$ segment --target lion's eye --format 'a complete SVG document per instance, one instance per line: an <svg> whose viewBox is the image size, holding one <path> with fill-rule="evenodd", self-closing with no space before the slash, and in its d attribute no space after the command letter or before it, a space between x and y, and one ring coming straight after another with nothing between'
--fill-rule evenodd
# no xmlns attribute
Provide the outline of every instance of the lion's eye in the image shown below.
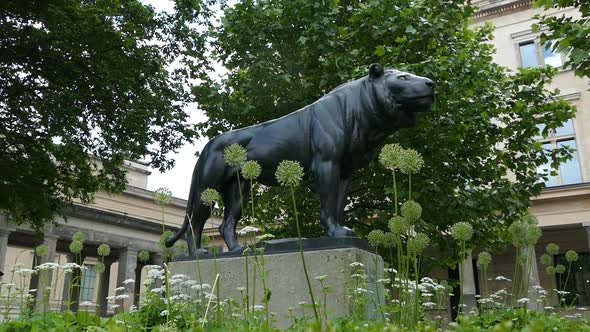
<svg viewBox="0 0 590 332"><path fill-rule="evenodd" d="M399 75L397 78L401 80L406 80L407 79L406 75Z"/></svg>

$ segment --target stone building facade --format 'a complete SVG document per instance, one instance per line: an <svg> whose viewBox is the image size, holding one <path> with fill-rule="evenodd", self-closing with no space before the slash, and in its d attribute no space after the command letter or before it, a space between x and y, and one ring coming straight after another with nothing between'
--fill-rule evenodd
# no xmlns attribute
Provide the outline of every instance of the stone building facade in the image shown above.
<svg viewBox="0 0 590 332"><path fill-rule="evenodd" d="M559 70L550 88L559 88L560 97L576 106L577 112L575 118L545 138L538 138L546 149L567 145L577 150L573 159L561 165L557 175L548 180L547 186L540 196L533 199L531 211L538 219L544 235L534 249L537 258L544 254L546 245L552 242L560 245L560 254L554 258L559 263L565 263L563 255L568 249L576 250L580 255L580 259L573 266L573 271L566 290L579 295L576 303L580 306L590 306L590 99L590 79L575 77L573 70L564 69L563 65L567 59L566 55L555 53L546 45L542 45L539 37L540 33L533 32L531 26L538 21L532 17L545 12L533 8L531 0L480 0L473 3L480 8L475 16L473 26L490 23L495 26L495 37L493 43L497 51L494 59L497 63L515 70L521 67L532 67L550 65ZM507 249L503 252L497 253L487 275L512 277L514 271L515 249ZM552 289L559 281L545 273L545 266L538 264L531 277L531 285L540 285L546 289ZM484 282L483 277L477 275L478 270L474 268L473 283L469 287L473 293L481 294L480 289ZM579 17L580 13L574 7L548 13L552 15L563 15ZM502 287L502 281L491 281L491 292ZM476 266L474 261L467 264Z"/></svg>
<svg viewBox="0 0 590 332"><path fill-rule="evenodd" d="M16 226L10 223L6 214L0 214L0 268L5 274L2 278L4 285L0 289L0 306L6 306L10 292L14 296L17 288L24 289L25 294L32 290L44 288L43 284L51 286L49 301L50 309L55 310L65 307L69 297L77 298L79 293L80 302L85 304L84 310L96 311L103 315L114 312L116 307L127 308L133 303L137 304L142 288L142 282L145 278L144 264L137 259L138 251L145 250L150 253L150 260L145 264L162 264L162 250L159 243L163 228L176 232L182 224L187 201L173 197L168 205L162 206L155 202L155 193L146 189L149 172L146 165L128 161L125 166L127 172L128 188L121 194L96 193L94 204L86 205L77 203L66 214L66 219L58 217L53 224L47 226L42 234L36 234L26 226ZM15 268L30 269L45 262L53 262L63 266L67 263L80 262L80 258L86 268L82 273L80 287L74 287L70 293L69 280L73 277L60 269L44 277L45 283L35 276L23 286L19 274L11 271ZM73 234L79 230L87 237L79 259L68 251ZM34 261L34 247L45 243L50 250L44 261ZM211 235L212 245L219 241L215 230L220 220L213 218L209 222L205 235ZM111 253L103 259L97 253L98 246L105 243L111 247ZM106 296L126 294L130 297L123 303L117 303L113 300L107 301ZM101 276L92 268L99 262L104 262L106 270ZM118 287L123 287L123 281L133 279L135 283L127 285L125 291L114 291ZM18 301L12 301L12 314L17 316L19 308ZM76 311L79 304L75 303L70 307ZM37 292L37 303L41 297L42 292Z"/></svg>

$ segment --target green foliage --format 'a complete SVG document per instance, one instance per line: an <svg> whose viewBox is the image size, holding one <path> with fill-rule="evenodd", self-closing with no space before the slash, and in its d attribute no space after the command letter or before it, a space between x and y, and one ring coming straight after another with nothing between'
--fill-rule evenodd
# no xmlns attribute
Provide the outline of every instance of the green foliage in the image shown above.
<svg viewBox="0 0 590 332"><path fill-rule="evenodd" d="M174 11L156 14L154 8L139 0L35 2L15 0L7 0L0 3L0 22L3 44L0 59L0 170L0 210L7 210L17 224L26 223L38 230L76 199L88 204L97 190L120 191L126 187L125 171L121 166L125 160L147 160L152 166L162 171L171 167L174 162L166 156L194 137L194 131L187 125L188 115L182 108L194 99L187 88L204 69L204 32L196 27L208 23L210 1L175 1Z"/></svg>
<svg viewBox="0 0 590 332"><path fill-rule="evenodd" d="M533 30L538 32L540 25L547 26L550 30L542 32L541 37L542 43L553 42L552 49L568 56L568 60L564 66L575 70L576 75L582 77L590 77L590 2L577 0L534 0L535 7L542 8L546 10L552 10L556 9L560 10L570 7L574 7L580 12L580 17L576 18L562 14L537 15L540 23L533 26Z"/></svg>
<svg viewBox="0 0 590 332"><path fill-rule="evenodd" d="M540 134L536 124L545 123L544 133L561 125L573 116L574 110L569 104L556 98L557 93L544 89L556 71L548 68L523 70L513 73L493 62L492 28L486 25L473 30L468 27L475 9L459 0L423 0L415 1L383 0L366 2L293 0L256 2L240 1L225 9L221 24L211 35L215 51L211 55L229 70L220 82L210 77L192 91L209 119L198 126L203 134L211 137L228 130L258 123L285 115L313 102L343 82L365 75L368 64L376 62L431 78L437 83L437 98L433 112L421 115L418 127L399 131L387 142L414 149L422 155L424 164L419 176L413 176L412 199L422 204L425 231L444 257L438 263L451 265L457 261L457 248L445 239L444 234L456 220L469 220L474 227L473 246L485 244L489 249L507 245L507 226L518 219L529 206L529 198L539 194L544 186L541 180L550 174L537 174L537 168L549 162L555 167L572 153L567 148L547 151L533 138ZM352 175L344 221L362 236L376 228L386 230L393 213L392 207L391 172L373 163ZM274 222L276 215L285 220L285 197L281 190L267 189L262 196L256 198L259 209L255 215L262 220L270 220L272 234L294 236L294 228L288 223ZM313 237L325 232L318 224L319 201L306 189L298 188L296 194L300 203L307 207L299 213L305 230L317 230ZM407 189L399 189L399 198L408 198ZM407 188L405 178L397 185Z"/></svg>

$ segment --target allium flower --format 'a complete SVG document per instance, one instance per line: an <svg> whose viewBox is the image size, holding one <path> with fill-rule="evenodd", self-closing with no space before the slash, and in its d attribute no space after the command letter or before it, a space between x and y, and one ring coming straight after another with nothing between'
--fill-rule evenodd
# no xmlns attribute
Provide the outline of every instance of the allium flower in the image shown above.
<svg viewBox="0 0 590 332"><path fill-rule="evenodd" d="M137 257L140 262L145 263L149 261L150 257L150 255L148 251L146 250L140 250L138 253Z"/></svg>
<svg viewBox="0 0 590 332"><path fill-rule="evenodd" d="M546 246L546 250L547 254L552 255L556 255L559 253L559 249L560 250L558 245L554 243L550 243Z"/></svg>
<svg viewBox="0 0 590 332"><path fill-rule="evenodd" d="M75 232L72 238L73 241L78 241L82 243L86 240L86 237L84 233L80 231L76 231L78 232Z"/></svg>
<svg viewBox="0 0 590 332"><path fill-rule="evenodd" d="M563 265L560 264L556 266L555 269L557 273L562 274L566 271L566 267Z"/></svg>
<svg viewBox="0 0 590 332"><path fill-rule="evenodd" d="M526 224L520 221L516 221L511 224L508 229L510 238L511 238L511 242L516 246L522 247L526 245L526 240L527 232L528 228Z"/></svg>
<svg viewBox="0 0 590 332"><path fill-rule="evenodd" d="M542 265L551 265L553 264L553 260L551 256L547 254L543 254L540 258L540 261Z"/></svg>
<svg viewBox="0 0 590 332"><path fill-rule="evenodd" d="M94 266L94 270L98 273L104 273L106 269L105 265L103 263L99 262Z"/></svg>
<svg viewBox="0 0 590 332"><path fill-rule="evenodd" d="M254 235L259 232L260 232L260 229L256 227L252 226L247 226L243 228L238 232L238 235L243 236L249 236Z"/></svg>
<svg viewBox="0 0 590 332"><path fill-rule="evenodd" d="M228 146L224 150L224 159L226 164L232 167L240 167L246 162L247 158L247 151L241 145L237 144L233 144Z"/></svg>
<svg viewBox="0 0 590 332"><path fill-rule="evenodd" d="M47 245L43 244L41 244L35 248L35 254L40 257L44 257L48 254L49 248Z"/></svg>
<svg viewBox="0 0 590 332"><path fill-rule="evenodd" d="M404 151L401 157L399 168L402 173L407 174L415 174L423 167L424 163L422 156L416 151L412 149L408 149Z"/></svg>
<svg viewBox="0 0 590 332"><path fill-rule="evenodd" d="M466 222L458 222L452 226L451 232L452 236L455 240L464 241L468 241L472 238L473 234L473 229L472 225Z"/></svg>
<svg viewBox="0 0 590 332"><path fill-rule="evenodd" d="M369 233L367 237L368 241L372 246L377 247L382 245L385 233L381 230L376 229L378 230L373 230Z"/></svg>
<svg viewBox="0 0 590 332"><path fill-rule="evenodd" d="M100 247L97 248L97 252L99 256L104 257L109 255L111 251L110 247L108 244L104 243L98 246Z"/></svg>
<svg viewBox="0 0 590 332"><path fill-rule="evenodd" d="M155 192L154 197L155 202L159 204L160 205L169 205L172 199L172 193L168 188L160 187L162 188L158 188Z"/></svg>
<svg viewBox="0 0 590 332"><path fill-rule="evenodd" d="M214 189L208 188L201 193L201 200L205 205L209 206L213 206L215 203L220 201L220 195L218 191Z"/></svg>
<svg viewBox="0 0 590 332"><path fill-rule="evenodd" d="M492 256L487 252L484 251L484 252L479 253L477 261L477 267L480 269L486 269L489 264L490 264L492 260Z"/></svg>
<svg viewBox="0 0 590 332"><path fill-rule="evenodd" d="M299 185L303 178L304 174L303 169L297 161L284 160L279 164L275 173L276 178L280 185L285 186L294 187Z"/></svg>
<svg viewBox="0 0 590 332"><path fill-rule="evenodd" d="M398 144L386 144L382 149L379 156L379 161L385 168L393 171L394 170L399 168L401 161L401 157L404 151L404 149Z"/></svg>
<svg viewBox="0 0 590 332"><path fill-rule="evenodd" d="M565 257L567 262L570 263L577 261L579 257L578 258L578 253L573 250L570 250L565 253Z"/></svg>
<svg viewBox="0 0 590 332"><path fill-rule="evenodd" d="M74 241L70 243L69 248L69 249L71 253L78 254L82 251L83 247L83 243L79 241Z"/></svg>
<svg viewBox="0 0 590 332"><path fill-rule="evenodd" d="M396 242L397 240L395 234L391 233L392 232L388 232L384 234L383 239L382 246L385 248L392 248L396 246Z"/></svg>
<svg viewBox="0 0 590 332"><path fill-rule="evenodd" d="M429 238L426 234L417 232L414 237L408 239L407 243L407 247L408 253L416 254L416 255L420 254L423 250L427 248L430 242Z"/></svg>
<svg viewBox="0 0 590 332"><path fill-rule="evenodd" d="M557 272L555 267L551 265L546 267L546 273L549 275L553 275Z"/></svg>
<svg viewBox="0 0 590 332"><path fill-rule="evenodd" d="M401 215L408 220L408 222L412 224L420 219L422 213L422 209L419 203L416 202L412 200L407 200L401 207Z"/></svg>
<svg viewBox="0 0 590 332"><path fill-rule="evenodd" d="M244 163L241 170L242 176L246 179L251 180L255 180L260 176L261 172L261 167L260 165L257 161L251 160Z"/></svg>
<svg viewBox="0 0 590 332"><path fill-rule="evenodd" d="M406 219L402 217L398 216L396 216L389 220L389 227L392 233L398 235L406 233L409 230L410 226Z"/></svg>

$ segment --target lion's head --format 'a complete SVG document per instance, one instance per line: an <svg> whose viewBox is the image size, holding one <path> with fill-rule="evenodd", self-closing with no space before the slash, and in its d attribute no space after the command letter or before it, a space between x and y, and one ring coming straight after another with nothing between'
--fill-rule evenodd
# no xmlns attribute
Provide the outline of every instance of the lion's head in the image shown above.
<svg viewBox="0 0 590 332"><path fill-rule="evenodd" d="M372 64L369 68L369 79L372 84L374 92L378 102L381 106L381 110L385 119L396 122L391 124L398 127L414 126L417 112L421 112L430 111L434 100L434 91L435 83L431 80L427 78L396 70L385 70L380 64Z"/></svg>

